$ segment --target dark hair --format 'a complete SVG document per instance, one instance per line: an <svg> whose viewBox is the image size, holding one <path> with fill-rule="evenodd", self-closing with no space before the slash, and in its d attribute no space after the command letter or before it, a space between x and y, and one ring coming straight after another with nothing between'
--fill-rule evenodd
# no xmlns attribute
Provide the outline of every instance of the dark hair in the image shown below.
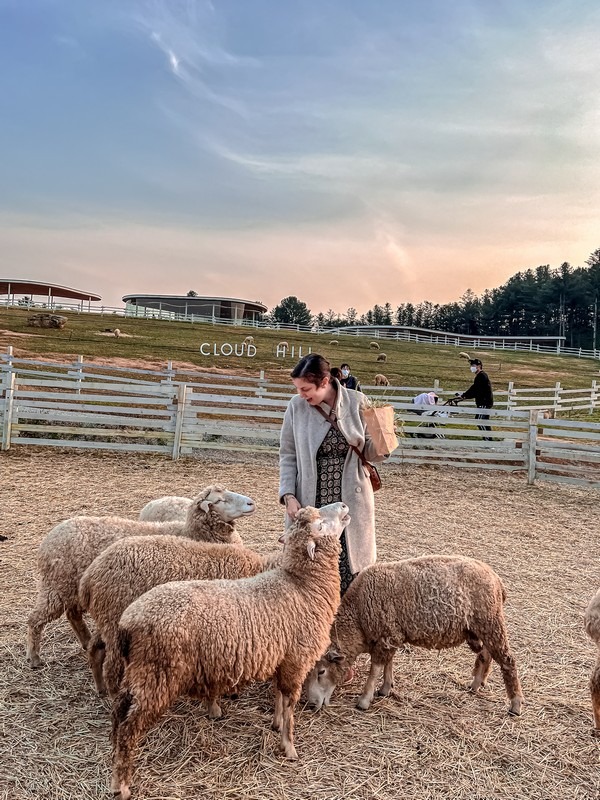
<svg viewBox="0 0 600 800"><path fill-rule="evenodd" d="M471 359L470 362L471 365L477 365L482 366L482 361L479 359Z"/></svg>
<svg viewBox="0 0 600 800"><path fill-rule="evenodd" d="M339 381L342 377L342 373L341 369L336 367L332 367L330 371L331 376Z"/></svg>
<svg viewBox="0 0 600 800"><path fill-rule="evenodd" d="M303 378L316 386L320 385L325 377L331 377L330 363L322 356L315 353L311 353L300 360L291 372L291 379Z"/></svg>
<svg viewBox="0 0 600 800"><path fill-rule="evenodd" d="M347 367L350 372L350 365L346 363L342 363L340 366L340 369L344 369L342 368Z"/></svg>

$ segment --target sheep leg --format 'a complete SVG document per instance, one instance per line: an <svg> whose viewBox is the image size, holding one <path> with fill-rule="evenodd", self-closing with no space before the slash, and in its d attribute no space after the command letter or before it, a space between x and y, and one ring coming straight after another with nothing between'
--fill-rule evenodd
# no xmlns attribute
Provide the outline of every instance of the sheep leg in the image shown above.
<svg viewBox="0 0 600 800"><path fill-rule="evenodd" d="M393 659L396 651L392 651L384 665L383 678L383 684L377 692L377 696L388 696L393 688L394 687L393 672Z"/></svg>
<svg viewBox="0 0 600 800"><path fill-rule="evenodd" d="M83 612L79 606L74 606L69 608L65 609L65 614L81 645L84 650L87 650L91 635L89 630L83 618Z"/></svg>
<svg viewBox="0 0 600 800"><path fill-rule="evenodd" d="M118 693L123 676L124 668L124 663L116 644L116 637L117 631L112 635L106 635L105 654L102 666L102 670L103 682L110 697L114 698Z"/></svg>
<svg viewBox="0 0 600 800"><path fill-rule="evenodd" d="M106 651L105 644L98 632L91 639L89 643L87 652L89 665L92 672L93 677L97 692L101 696L105 696L107 692L103 676L103 666Z"/></svg>
<svg viewBox="0 0 600 800"><path fill-rule="evenodd" d="M487 678L491 669L492 663L492 657L487 648L482 647L476 658L473 670L473 679L469 690L475 694L480 688L485 688Z"/></svg>
<svg viewBox="0 0 600 800"><path fill-rule="evenodd" d="M503 620L500 620L493 630L492 635L488 641L481 639L493 658L498 664L501 670L507 695L510 702L508 713L515 716L519 716L522 710L523 696L515 661L509 646L507 635Z"/></svg>
<svg viewBox="0 0 600 800"><path fill-rule="evenodd" d="M271 727L274 731L281 732L283 724L283 697L275 679L274 684L274 693L275 697L274 708L274 713Z"/></svg>
<svg viewBox="0 0 600 800"><path fill-rule="evenodd" d="M593 736L600 737L600 651L599 653L596 665L590 679L590 689L594 722Z"/></svg>
<svg viewBox="0 0 600 800"><path fill-rule="evenodd" d="M381 676L384 669L384 663L378 662L375 661L373 655L371 655L371 666L369 675L362 694L357 702L356 707L361 710L366 710L369 708L375 693L375 688Z"/></svg>
<svg viewBox="0 0 600 800"><path fill-rule="evenodd" d="M113 734L113 766L111 782L111 789L114 795L120 794L122 800L128 800L131 796L130 786L132 773L133 758L140 739L168 708L172 698L168 696L164 698L159 697L155 691L151 696L155 706L148 705L148 696L142 693L138 696L134 695L130 689L124 688L119 693L114 704L112 714Z"/></svg>
<svg viewBox="0 0 600 800"><path fill-rule="evenodd" d="M43 663L39 654L43 630L48 623L59 618L64 613L64 606L59 596L54 592L43 585L39 590L35 606L28 618L28 628L26 657L33 669L40 667Z"/></svg>
<svg viewBox="0 0 600 800"><path fill-rule="evenodd" d="M294 708L300 696L301 688L299 687L290 693L282 693L282 716L281 743L285 756L289 760L297 760L298 756L294 744Z"/></svg>
<svg viewBox="0 0 600 800"><path fill-rule="evenodd" d="M222 710L219 704L219 696L209 696L206 701L209 719L214 720L221 719L223 715Z"/></svg>

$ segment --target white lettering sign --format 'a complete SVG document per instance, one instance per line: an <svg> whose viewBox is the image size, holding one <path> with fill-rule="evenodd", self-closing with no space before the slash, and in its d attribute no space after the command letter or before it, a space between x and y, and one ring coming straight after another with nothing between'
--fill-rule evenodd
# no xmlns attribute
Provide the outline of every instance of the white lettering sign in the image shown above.
<svg viewBox="0 0 600 800"><path fill-rule="evenodd" d="M233 344L225 342L220 344L204 342L200 346L200 353L204 356L229 356L234 355L240 357L252 357L256 356L257 350L256 346L252 344L237 343Z"/></svg>

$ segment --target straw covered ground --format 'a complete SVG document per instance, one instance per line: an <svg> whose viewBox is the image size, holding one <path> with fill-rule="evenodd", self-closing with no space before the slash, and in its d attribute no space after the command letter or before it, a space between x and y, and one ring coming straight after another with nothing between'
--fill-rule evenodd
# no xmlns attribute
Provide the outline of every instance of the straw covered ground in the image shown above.
<svg viewBox="0 0 600 800"><path fill-rule="evenodd" d="M290 764L281 759L270 725L272 702L268 685L254 685L236 701L224 701L225 719L212 724L199 704L183 698L148 736L140 749L133 786L136 800L216 798L326 800L349 798L392 800L412 798L599 798L598 741L591 737L591 717L587 683L596 652L581 628L586 601L600 584L598 492L553 485L526 486L523 476L389 466L383 470L384 488L376 497L379 558L385 560L428 553L461 553L488 561L504 579L508 591L507 618L526 699L524 716L511 720L498 668L493 667L490 688L482 698L466 693L474 656L464 647L440 653L414 650L396 655L394 696L376 701L366 714L353 708L366 667L362 660L356 680L334 696L333 706L318 715L299 707L295 740L301 760ZM156 457L52 452L23 448L0 455L1 534L9 538L0 544L0 799L7 800L93 799L109 796L109 706L97 698L83 657L64 619L47 627L42 653L47 666L33 673L25 663L25 620L35 598L35 558L38 542L55 523L71 515L121 513L134 517L147 500L165 494L190 494L214 480L254 497L260 509L239 527L248 544L266 552L283 522L276 500L277 466L273 457L204 453L201 459L175 462Z"/></svg>

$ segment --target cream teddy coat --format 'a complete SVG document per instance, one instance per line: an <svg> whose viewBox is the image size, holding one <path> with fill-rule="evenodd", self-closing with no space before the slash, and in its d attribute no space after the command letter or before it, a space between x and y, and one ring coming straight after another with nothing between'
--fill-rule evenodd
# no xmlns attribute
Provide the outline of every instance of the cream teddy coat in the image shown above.
<svg viewBox="0 0 600 800"><path fill-rule="evenodd" d="M297 395L291 399L285 412L280 441L280 503L285 494L294 494L302 506L315 505L317 480L316 454L331 426L327 420L301 396ZM355 573L376 561L376 551L374 513L374 496L369 478L356 453L350 449L347 455L342 477L342 500L348 507L352 519L346 529L346 542L351 571ZM367 404L368 400L362 393L344 388L337 382L337 395L334 411L339 428L349 443L361 450L368 461L384 460L375 453L362 416L361 407ZM329 409L326 403L321 403L323 410L328 413ZM286 514L286 528L291 522Z"/></svg>

